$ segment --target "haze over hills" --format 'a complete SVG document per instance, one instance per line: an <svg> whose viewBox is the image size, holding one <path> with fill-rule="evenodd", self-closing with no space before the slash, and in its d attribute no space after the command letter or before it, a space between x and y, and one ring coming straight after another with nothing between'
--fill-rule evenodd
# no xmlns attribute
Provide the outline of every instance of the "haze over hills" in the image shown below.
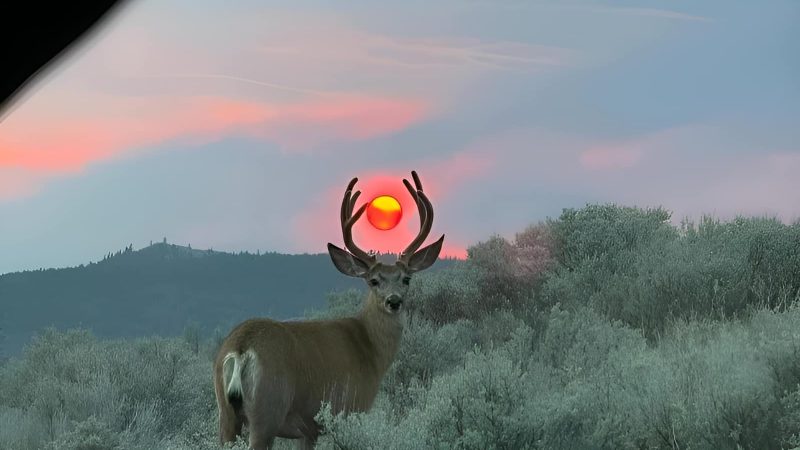
<svg viewBox="0 0 800 450"><path fill-rule="evenodd" d="M363 280L343 276L336 270L327 254L309 254L293 255L273 253L256 254L244 252L238 254L198 249L161 242L138 250L129 247L97 262L70 268L27 271L0 275L0 324L4 342L0 343L7 355L17 354L36 332L48 326L64 329L79 326L91 329L96 335L106 337L127 337L151 335L179 335L190 322L207 331L219 326L225 333L234 324L249 317L262 316L285 319L303 316L305 311L326 305L326 293L349 288L365 289ZM442 259L431 268L437 270L452 264L454 260ZM396 255L381 255L380 259L393 260Z"/></svg>

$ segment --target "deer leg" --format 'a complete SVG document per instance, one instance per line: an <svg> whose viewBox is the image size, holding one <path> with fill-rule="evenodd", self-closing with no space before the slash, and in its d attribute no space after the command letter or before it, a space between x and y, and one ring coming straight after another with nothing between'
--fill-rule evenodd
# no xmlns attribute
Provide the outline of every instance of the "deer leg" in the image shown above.
<svg viewBox="0 0 800 450"><path fill-rule="evenodd" d="M311 436L306 436L298 440L297 441L297 450L313 450L315 446L318 436L318 434Z"/></svg>
<svg viewBox="0 0 800 450"><path fill-rule="evenodd" d="M243 425L243 422L233 409L229 404L227 408L220 408L219 417L219 438L222 445L229 442L234 442L237 436L241 434Z"/></svg>
<svg viewBox="0 0 800 450"><path fill-rule="evenodd" d="M274 440L286 419L289 408L289 402L282 390L271 390L261 385L256 390L256 397L263 401L258 409L252 408L246 410L247 419L249 434L249 443L251 448L255 450L266 450L272 448Z"/></svg>
<svg viewBox="0 0 800 450"><path fill-rule="evenodd" d="M249 443L251 449L256 450L267 450L272 448L276 436L280 427L282 420L276 420L276 417L269 411L260 411L260 413L248 415Z"/></svg>
<svg viewBox="0 0 800 450"><path fill-rule="evenodd" d="M249 442L249 448L253 450L268 450L272 449L275 437L274 436L270 437L262 436L251 434Z"/></svg>
<svg viewBox="0 0 800 450"><path fill-rule="evenodd" d="M237 436L241 434L243 425L241 414L240 416L241 411L237 411L228 401L225 397L222 386L219 382L215 382L215 387L219 417L219 440L222 445L229 442L234 442Z"/></svg>
<svg viewBox="0 0 800 450"><path fill-rule="evenodd" d="M309 421L303 421L300 430L303 436L303 437L297 440L297 448L300 450L313 450L320 433L320 427L313 419Z"/></svg>

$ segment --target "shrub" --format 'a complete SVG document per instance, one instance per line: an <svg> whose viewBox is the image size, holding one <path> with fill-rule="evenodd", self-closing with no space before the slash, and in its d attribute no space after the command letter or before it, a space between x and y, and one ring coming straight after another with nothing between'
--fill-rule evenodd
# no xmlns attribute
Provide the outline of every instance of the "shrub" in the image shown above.
<svg viewBox="0 0 800 450"><path fill-rule="evenodd" d="M481 318L487 311L501 307L482 297L480 284L482 273L476 268L463 262L436 272L419 273L414 279L409 290L406 308L409 316L413 321L417 316L437 324L443 324L464 319L473 320Z"/></svg>
<svg viewBox="0 0 800 450"><path fill-rule="evenodd" d="M516 234L513 243L497 235L484 242L480 242L468 248L468 264L475 269L474 275L479 279L480 298L491 307L487 311L496 311L500 309L509 309L522 312L529 306L529 302L538 288L547 271L555 265L556 240L549 224L539 223L528 227L521 232Z"/></svg>
<svg viewBox="0 0 800 450"><path fill-rule="evenodd" d="M22 359L9 361L0 372L0 404L4 409L3 420L21 424L0 434L4 442L13 442L10 448L29 449L50 448L157 448L164 437L179 430L187 423L216 409L210 377L210 362L189 351L181 339L148 338L131 341L98 341L85 330L73 330L61 333L51 329L42 333L28 346Z"/></svg>
<svg viewBox="0 0 800 450"><path fill-rule="evenodd" d="M780 428L782 439L781 444L789 448L796 448L800 447L800 383L795 389L786 393L781 399L781 404L784 414L779 420Z"/></svg>
<svg viewBox="0 0 800 450"><path fill-rule="evenodd" d="M657 243L663 245L677 238L678 232L668 222L670 214L662 209L644 209L604 205L590 205L578 210L566 208L560 218L551 225L556 244L558 264L550 271L542 288L543 304L551 306L559 303L567 308L591 306L615 319L620 319L631 325L640 324L642 309L629 307L639 294L636 290L634 273L638 266L638 256L645 248L650 248Z"/></svg>
<svg viewBox="0 0 800 450"><path fill-rule="evenodd" d="M551 224L557 250L556 257L559 263L568 270L578 270L585 262L599 259L603 262L607 272L613 273L625 267L630 261L629 254L657 237L676 235L676 231L669 225L670 213L660 208L644 209L607 204L605 205L589 205L580 209L564 209L558 220Z"/></svg>
<svg viewBox="0 0 800 450"><path fill-rule="evenodd" d="M676 322L673 329L661 338L656 348L648 346L641 332L611 321L588 308L572 311L553 308L540 344L536 345L529 325L521 324L506 342L469 351L461 363L431 375L430 384L411 387L404 411L396 411L397 404L385 395L371 413L334 417L324 411L320 417L328 432L321 441L322 448L460 448L537 448L548 449L631 448L775 448L797 444L798 383L781 391L774 367L793 368L798 359L789 352L797 339L798 319L798 312L773 313L761 312L755 322ZM765 348L779 349L765 361ZM764 334L762 326L774 331Z"/></svg>
<svg viewBox="0 0 800 450"><path fill-rule="evenodd" d="M525 374L507 358L496 351L488 355L472 352L467 355L464 367L455 373L441 376L435 379L430 389L421 394L414 409L400 419L399 423L393 423L385 407L378 407L369 413L353 414L349 416L332 416L329 409L322 409L317 419L324 425L327 432L320 441L320 448L355 449L386 448L477 449L530 448L534 440L532 429L525 419L526 411L524 404L519 401L518 386Z"/></svg>
<svg viewBox="0 0 800 450"><path fill-rule="evenodd" d="M762 307L782 309L800 296L800 227L785 225L774 219L740 218L724 223L706 216L697 225L685 221L679 230L667 223L670 214L662 210L591 205L579 210L568 209L550 226L555 236L558 264L546 274L541 303L552 306L558 302L568 309L589 305L612 318L642 329L651 338L662 332L670 319L740 317Z"/></svg>
<svg viewBox="0 0 800 450"><path fill-rule="evenodd" d="M365 294L363 291L355 289L350 289L342 291L329 293L326 298L327 302L327 307L319 310L313 310L306 313L306 317L310 319L327 319L347 317L352 316L359 312L363 305Z"/></svg>
<svg viewBox="0 0 800 450"><path fill-rule="evenodd" d="M108 424L92 415L85 420L76 423L72 430L62 434L55 440L50 442L46 448L49 450L116 450L121 449L122 436L117 432L113 431Z"/></svg>
<svg viewBox="0 0 800 450"><path fill-rule="evenodd" d="M416 320L408 325L404 331L401 344L395 361L386 375L382 385L382 390L388 397L396 413L404 413L414 401L415 393L421 388L429 387L432 378L447 372L461 364L467 352L478 343L478 334L472 322L460 321L436 327L428 321Z"/></svg>

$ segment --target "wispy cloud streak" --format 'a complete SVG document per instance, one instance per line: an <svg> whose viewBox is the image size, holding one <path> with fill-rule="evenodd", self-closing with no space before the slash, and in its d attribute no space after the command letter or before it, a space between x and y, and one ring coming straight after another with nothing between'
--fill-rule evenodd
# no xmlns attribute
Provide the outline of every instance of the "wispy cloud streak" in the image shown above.
<svg viewBox="0 0 800 450"><path fill-rule="evenodd" d="M280 144L289 150L310 148L321 142L367 139L402 129L423 118L426 110L424 102L405 99L355 97L318 100L284 104L272 104L212 97L179 98L159 97L144 99L108 98L108 104L101 111L115 110L117 117L104 114L80 114L49 125L47 133L40 133L36 115L18 116L0 126L0 168L20 168L36 171L58 173L75 172L94 162L111 158L173 139L187 139L196 144L215 140L226 134L240 134L260 137Z"/></svg>

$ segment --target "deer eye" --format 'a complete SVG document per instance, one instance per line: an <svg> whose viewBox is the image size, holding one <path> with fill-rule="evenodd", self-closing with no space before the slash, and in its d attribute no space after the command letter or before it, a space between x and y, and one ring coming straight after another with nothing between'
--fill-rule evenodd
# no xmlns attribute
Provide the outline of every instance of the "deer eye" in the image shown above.
<svg viewBox="0 0 800 450"><path fill-rule="evenodd" d="M375 278L373 278L369 280L369 285L372 286L378 286L379 284L379 280Z"/></svg>
<svg viewBox="0 0 800 450"><path fill-rule="evenodd" d="M410 283L411 277L405 277L402 279L402 283L406 285L408 285Z"/></svg>

